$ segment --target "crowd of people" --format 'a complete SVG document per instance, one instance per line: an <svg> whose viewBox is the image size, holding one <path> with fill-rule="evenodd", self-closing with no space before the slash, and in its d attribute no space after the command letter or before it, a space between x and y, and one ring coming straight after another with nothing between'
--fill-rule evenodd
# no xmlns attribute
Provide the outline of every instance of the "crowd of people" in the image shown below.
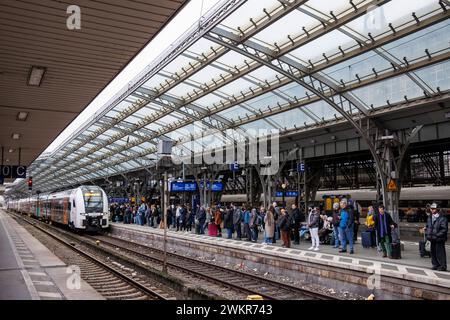
<svg viewBox="0 0 450 320"><path fill-rule="evenodd" d="M274 244L281 239L283 247L291 248L291 241L298 246L301 238L311 238L311 244L309 250L319 251L322 243L330 244L340 252L354 254L360 221L360 207L351 201L344 198L333 204L333 211L327 214L318 207L310 207L306 215L293 203L290 209L280 206L275 202L268 207L253 208L247 205L238 205L232 204L225 206L220 205L209 207L198 205L194 208L182 204L170 206L167 211L167 225L174 231L191 231L196 233L222 237L223 231L225 238L258 242L260 232L263 236L262 243L266 245ZM394 246L399 244L398 235L396 231L397 225L383 205L369 206L365 224L365 232L370 234L370 246L375 247L387 258L397 258L394 253ZM427 212L427 225L423 231L427 238L431 243L431 251L433 270L446 270L445 243L447 239L447 232L448 228L446 216L438 211L437 205L433 204ZM113 221L128 224L147 225L154 228L163 228L164 222L164 216L159 205L148 205L143 202L140 206L125 204L120 205L116 204L111 205L111 215Z"/></svg>

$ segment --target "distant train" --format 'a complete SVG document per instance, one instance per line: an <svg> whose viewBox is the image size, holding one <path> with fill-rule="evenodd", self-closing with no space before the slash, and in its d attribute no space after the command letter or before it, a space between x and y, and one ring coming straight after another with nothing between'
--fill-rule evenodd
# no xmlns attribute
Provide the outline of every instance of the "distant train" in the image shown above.
<svg viewBox="0 0 450 320"><path fill-rule="evenodd" d="M77 188L55 193L45 194L14 200L9 200L7 204L8 209L25 214L29 214L38 218L69 226L71 229L90 231L96 231L109 228L109 214L108 199L106 194L99 186L81 186Z"/></svg>
<svg viewBox="0 0 450 320"><path fill-rule="evenodd" d="M421 208L425 208L427 204L435 202L448 213L450 213L450 186L426 186L422 187L401 188L399 208L404 210L409 207L414 209ZM315 203L320 203L323 201L323 197L329 195L350 195L351 199L358 202L363 208L367 208L372 202L376 200L376 190L372 189L355 189L351 190L340 190L320 191L316 192ZM238 203L243 203L247 201L245 194L237 194L231 195L221 195L221 203L229 203L233 202ZM288 205L294 202L295 198L286 197L285 200ZM274 201L282 201L282 197L275 197ZM263 200L261 194L261 202Z"/></svg>

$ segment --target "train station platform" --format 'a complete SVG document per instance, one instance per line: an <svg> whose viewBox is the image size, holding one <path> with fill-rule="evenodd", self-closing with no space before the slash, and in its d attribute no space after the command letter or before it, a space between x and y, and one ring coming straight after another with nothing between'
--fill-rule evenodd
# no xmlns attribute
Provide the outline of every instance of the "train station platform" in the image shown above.
<svg viewBox="0 0 450 320"><path fill-rule="evenodd" d="M359 240L355 246L355 254L340 253L329 245L322 245L319 252L308 250L311 242L303 242L299 245L292 245L290 249L281 247L281 240L271 246L262 244L261 236L257 243L247 241L200 235L189 232L169 230L168 235L168 246L169 250L183 253L203 259L222 263L227 265L244 266L250 271L255 270L261 274L269 273L301 281L306 281L367 296L372 293L383 299L450 299L450 272L432 271L430 258L420 258L418 244L414 242L403 241L402 259L396 260L384 258L374 249L363 249ZM130 225L119 223L111 223L111 235L121 237L151 246L162 247L163 230L146 226ZM448 245L446 252L450 252Z"/></svg>
<svg viewBox="0 0 450 320"><path fill-rule="evenodd" d="M0 208L0 300L103 300L104 298L99 294L87 283L81 279L80 289L73 289L67 285L69 278L72 274L67 272L68 266L56 256L6 213L6 212Z"/></svg>

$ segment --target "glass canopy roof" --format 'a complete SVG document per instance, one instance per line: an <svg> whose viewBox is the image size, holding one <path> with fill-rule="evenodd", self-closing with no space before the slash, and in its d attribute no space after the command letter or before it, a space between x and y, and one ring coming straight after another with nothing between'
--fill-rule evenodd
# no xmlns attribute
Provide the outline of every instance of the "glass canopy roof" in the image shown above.
<svg viewBox="0 0 450 320"><path fill-rule="evenodd" d="M166 57L161 57L148 69L153 71L142 75L121 99L107 106L103 112L46 159L33 163L30 170L39 189L45 191L140 169L154 164L157 141L165 136L174 140L174 152L183 155L221 146L243 138L239 133L254 129L278 129L281 134L292 129L306 129L324 122L344 118L343 112L370 112L386 105L450 90L450 37L449 2L436 0L333 0L289 0L227 0L185 34ZM234 128L234 133L225 138L218 133Z"/></svg>

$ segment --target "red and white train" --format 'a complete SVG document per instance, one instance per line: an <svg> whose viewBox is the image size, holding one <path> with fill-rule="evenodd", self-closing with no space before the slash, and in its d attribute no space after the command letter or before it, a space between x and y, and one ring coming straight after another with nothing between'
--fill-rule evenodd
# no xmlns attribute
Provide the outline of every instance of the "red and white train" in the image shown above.
<svg viewBox="0 0 450 320"><path fill-rule="evenodd" d="M24 214L28 214L42 219L68 226L73 229L91 231L96 231L109 228L109 212L108 199L106 193L99 186L81 186L77 188L59 192L47 194L42 194L26 198L11 200L7 201L7 208Z"/></svg>

